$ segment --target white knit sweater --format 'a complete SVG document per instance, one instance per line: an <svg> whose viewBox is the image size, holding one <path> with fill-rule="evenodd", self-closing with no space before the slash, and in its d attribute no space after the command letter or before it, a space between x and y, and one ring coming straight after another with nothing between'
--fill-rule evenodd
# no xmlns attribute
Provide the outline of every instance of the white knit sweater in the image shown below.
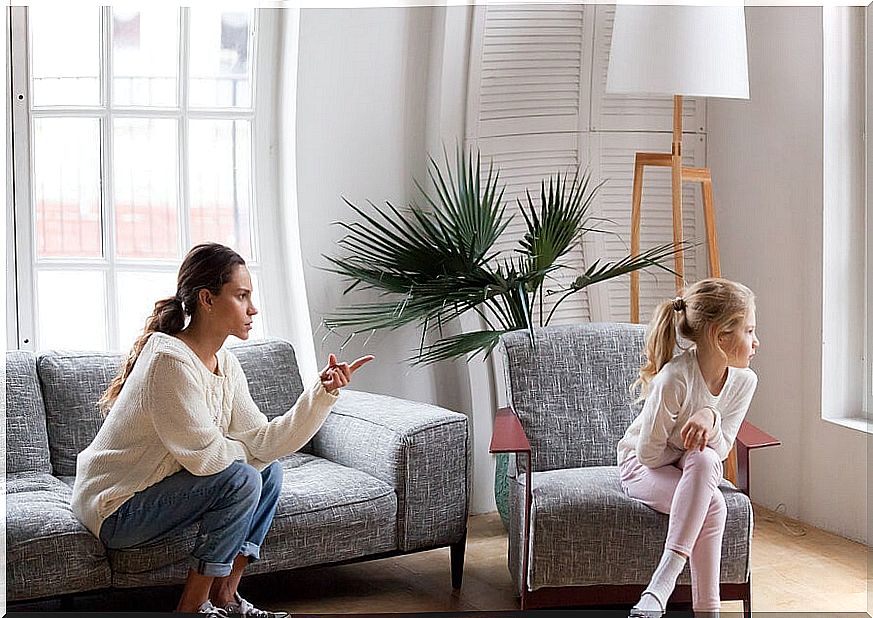
<svg viewBox="0 0 873 618"><path fill-rule="evenodd" d="M236 460L245 461L260 470L276 459L300 449L318 431L339 396L325 390L319 381L304 392L292 408L269 422L251 398L245 376L236 357L222 347L217 354L219 375L211 372L188 346L179 339L162 333L153 333L144 347L110 412L92 443L78 455L72 502L73 512L94 535L98 536L103 521L136 493L183 469L197 476L211 475L222 471Z"/></svg>
<svg viewBox="0 0 873 618"><path fill-rule="evenodd" d="M699 367L696 346L691 348L673 357L654 377L641 412L631 424L617 446L617 462L621 464L635 453L639 462L651 468L674 463L680 459L685 450L681 429L693 414L705 407L711 408L715 414L715 425L707 445L715 450L722 460L727 459L757 386L757 375L750 369L729 367L726 382L717 396L710 392Z"/></svg>

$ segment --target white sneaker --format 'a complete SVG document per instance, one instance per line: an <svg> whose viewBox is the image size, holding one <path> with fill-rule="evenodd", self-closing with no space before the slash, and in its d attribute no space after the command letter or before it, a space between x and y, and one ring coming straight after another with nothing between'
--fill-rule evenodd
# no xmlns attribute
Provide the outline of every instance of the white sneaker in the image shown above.
<svg viewBox="0 0 873 618"><path fill-rule="evenodd" d="M227 618L227 614L224 609L216 608L208 599L199 607L197 613L206 615L210 618Z"/></svg>
<svg viewBox="0 0 873 618"><path fill-rule="evenodd" d="M255 618L287 618L290 613L279 611L278 612L263 610L255 607L249 602L236 593L234 602L228 603L223 610L225 616Z"/></svg>

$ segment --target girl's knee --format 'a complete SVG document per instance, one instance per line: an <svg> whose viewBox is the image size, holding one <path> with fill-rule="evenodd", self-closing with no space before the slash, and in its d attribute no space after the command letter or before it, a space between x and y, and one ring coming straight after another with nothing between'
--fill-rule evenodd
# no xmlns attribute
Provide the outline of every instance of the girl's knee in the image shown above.
<svg viewBox="0 0 873 618"><path fill-rule="evenodd" d="M727 508L724 496L720 490L714 491L710 502L709 515L716 518L721 521L725 521L727 514Z"/></svg>
<svg viewBox="0 0 873 618"><path fill-rule="evenodd" d="M699 467L707 470L720 477L723 471L721 458L715 450L707 446L701 451L696 449L687 452L685 463L686 468L690 465L694 467Z"/></svg>

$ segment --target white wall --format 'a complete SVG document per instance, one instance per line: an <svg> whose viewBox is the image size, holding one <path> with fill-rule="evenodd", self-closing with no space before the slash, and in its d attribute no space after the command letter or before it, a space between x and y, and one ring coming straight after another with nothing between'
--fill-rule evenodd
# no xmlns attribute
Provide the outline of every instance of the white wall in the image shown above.
<svg viewBox="0 0 873 618"><path fill-rule="evenodd" d="M867 435L821 420L823 178L822 9L810 7L753 7L746 8L751 99L747 101L708 101L708 163L712 170L723 275L745 282L758 294L758 333L762 344L753 367L759 375L758 389L748 419L782 440L784 446L752 454L752 500L773 509L783 503L789 516L861 541L867 539Z"/></svg>
<svg viewBox="0 0 873 618"><path fill-rule="evenodd" d="M319 270L328 264L321 254L337 251L335 243L343 234L332 222L349 218L354 214L342 199L343 195L355 204L391 202L403 207L416 197L412 178L425 179L429 55L433 11L431 7L412 8L302 9L300 19L297 112L298 201L304 269L313 329L318 329L323 316L352 299L341 295L345 286L338 276ZM378 332L364 345L365 336L355 337L341 354L347 359L369 352L378 357L356 376L355 388L440 404L462 412L466 411L464 390L459 383L462 367L457 363L444 363L434 367L412 367L405 361L419 345L418 329L411 327L395 332ZM322 366L329 351L337 351L344 338L331 335L322 343L323 328L316 331L316 353ZM358 295L355 299L375 299Z"/></svg>

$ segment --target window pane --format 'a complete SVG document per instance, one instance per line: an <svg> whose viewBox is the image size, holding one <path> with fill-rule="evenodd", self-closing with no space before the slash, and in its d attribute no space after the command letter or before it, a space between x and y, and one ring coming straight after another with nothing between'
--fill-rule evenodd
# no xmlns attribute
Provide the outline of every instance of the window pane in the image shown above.
<svg viewBox="0 0 873 618"><path fill-rule="evenodd" d="M106 305L104 276L102 272L94 271L38 271L37 276L37 290L39 329L39 349L59 349L102 350L106 348Z"/></svg>
<svg viewBox="0 0 873 618"><path fill-rule="evenodd" d="M31 36L31 71L33 87L32 98L34 106L59 105L100 105L99 65L100 33L100 18L99 7L91 6L69 8L57 3L29 6L28 19Z"/></svg>
<svg viewBox="0 0 873 618"><path fill-rule="evenodd" d="M117 275L119 342L119 349L123 351L129 351L134 341L143 331L146 319L152 314L155 302L176 294L176 272L141 272L119 271Z"/></svg>
<svg viewBox="0 0 873 618"><path fill-rule="evenodd" d="M224 11L213 9L192 9L190 13L190 32L189 105L195 107L251 107L251 55L253 36L253 11Z"/></svg>
<svg viewBox="0 0 873 618"><path fill-rule="evenodd" d="M177 122L173 119L115 118L114 123L114 160L113 173L116 226L116 252L118 256L130 258L159 258L176 257L178 253L177 190Z"/></svg>
<svg viewBox="0 0 873 618"><path fill-rule="evenodd" d="M260 283L259 276L250 270L253 290L252 299L255 307L259 312L253 319L252 329L249 335L250 339L263 339L265 335L262 302L261 304Z"/></svg>
<svg viewBox="0 0 873 618"><path fill-rule="evenodd" d="M159 106L175 106L177 97L177 83L179 22L177 9L165 10L150 9L146 11L126 10L120 7L112 9L113 95L113 105Z"/></svg>
<svg viewBox="0 0 873 618"><path fill-rule="evenodd" d="M189 167L191 244L209 241L217 242L230 246L247 259L251 258L250 232L251 228L251 130L249 121L233 120L214 120L192 119L189 123Z"/></svg>
<svg viewBox="0 0 873 618"><path fill-rule="evenodd" d="M34 118L33 123L33 197L35 204L37 231L37 255L43 257L80 256L100 257L102 253L101 228L99 120L95 119L69 118Z"/></svg>

